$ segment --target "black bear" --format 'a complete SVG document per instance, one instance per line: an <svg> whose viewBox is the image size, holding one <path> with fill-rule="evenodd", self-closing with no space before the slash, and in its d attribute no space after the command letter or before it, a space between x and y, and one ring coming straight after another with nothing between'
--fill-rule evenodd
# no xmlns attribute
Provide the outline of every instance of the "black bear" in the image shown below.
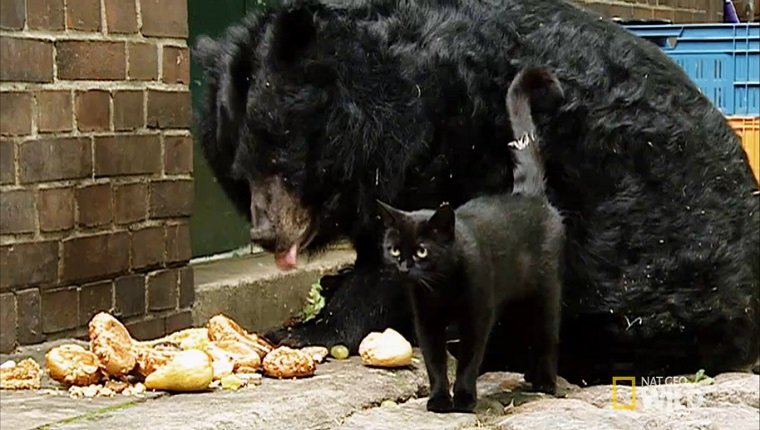
<svg viewBox="0 0 760 430"><path fill-rule="evenodd" d="M251 239L274 253L279 268L294 267L300 253L318 250L341 238L349 238L358 254L353 269L322 281L328 291L326 306L315 320L269 334L276 341L295 345L344 343L353 350L367 332L392 326L408 335L411 321L406 297L391 276L381 270L376 198L405 210L435 207L445 201L457 206L478 195L511 190L512 161L507 143L512 140L504 104L505 92L517 71L529 65L552 68L566 91L566 99L556 113L536 116L552 203L562 211L567 230L560 363L560 374L574 380L604 380L613 374L660 374L705 369L710 372L747 367L757 356L757 312L760 283L760 213L755 184L739 141L723 117L680 69L651 43L637 38L618 26L562 0L367 0L357 1L295 0L251 15L217 40L202 37L194 51L208 78L207 104L200 118L200 138L209 163L231 199L251 218ZM524 357L515 354L525 337L523 307L507 308L491 337L485 368L525 369Z"/></svg>

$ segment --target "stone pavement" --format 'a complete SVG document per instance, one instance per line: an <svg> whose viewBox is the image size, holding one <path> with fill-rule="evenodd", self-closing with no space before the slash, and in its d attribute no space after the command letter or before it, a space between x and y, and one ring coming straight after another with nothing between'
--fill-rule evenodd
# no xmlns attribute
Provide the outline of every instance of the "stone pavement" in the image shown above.
<svg viewBox="0 0 760 430"><path fill-rule="evenodd" d="M636 410L613 410L611 385L582 388L561 381L559 398L526 392L521 375L512 373L494 373L483 375L479 384L480 400L476 414L433 414L425 411L426 377L421 361L417 358L411 368L395 370L374 369L363 366L356 356L348 360L328 362L320 365L314 377L297 380L263 379L262 384L235 391L217 390L203 393L181 394L152 393L144 398L124 397L88 399L71 399L65 395L54 395L44 391L28 392L0 391L0 428L17 430L36 429L186 429L190 430L213 429L314 429L397 430L401 429L438 430L473 430L478 428L506 430L553 429L667 429L756 430L760 428L759 401L759 375L734 373L719 375L712 382L636 387ZM630 388L618 387L617 396L623 404L631 402Z"/></svg>

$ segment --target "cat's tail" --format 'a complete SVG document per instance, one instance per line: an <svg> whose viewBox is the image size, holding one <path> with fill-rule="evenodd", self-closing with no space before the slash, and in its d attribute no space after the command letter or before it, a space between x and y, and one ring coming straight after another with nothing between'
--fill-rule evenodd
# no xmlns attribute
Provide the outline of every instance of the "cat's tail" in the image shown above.
<svg viewBox="0 0 760 430"><path fill-rule="evenodd" d="M510 85L506 99L506 106L515 140L509 144L513 147L515 162L513 177L513 194L536 195L545 195L544 169L537 140L536 128L533 117L534 112L546 112L556 109L564 98L564 93L555 75L546 69L540 68L526 68L519 72Z"/></svg>

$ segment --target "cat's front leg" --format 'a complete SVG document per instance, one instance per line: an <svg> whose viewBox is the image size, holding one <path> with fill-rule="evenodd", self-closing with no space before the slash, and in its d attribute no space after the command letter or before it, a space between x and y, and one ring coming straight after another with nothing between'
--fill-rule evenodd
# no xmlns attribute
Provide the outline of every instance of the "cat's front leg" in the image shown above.
<svg viewBox="0 0 760 430"><path fill-rule="evenodd" d="M460 412L472 412L477 404L477 388L476 383L480 368L488 341L489 332L492 324L490 318L483 315L479 315L462 322L463 332L460 341L461 346L459 359L457 363L456 380L454 386L453 411Z"/></svg>
<svg viewBox="0 0 760 430"><path fill-rule="evenodd" d="M446 339L446 330L447 322L445 318L446 313L437 308L423 302L418 297L413 302L415 313L415 320L419 345L422 351L430 385L430 393L426 410L434 412L449 412L452 407L447 370Z"/></svg>

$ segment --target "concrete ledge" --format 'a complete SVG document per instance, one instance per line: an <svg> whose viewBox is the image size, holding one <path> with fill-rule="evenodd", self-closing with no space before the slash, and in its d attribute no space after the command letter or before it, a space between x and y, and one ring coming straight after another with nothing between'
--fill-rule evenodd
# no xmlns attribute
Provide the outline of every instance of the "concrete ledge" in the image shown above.
<svg viewBox="0 0 760 430"><path fill-rule="evenodd" d="M259 332L282 325L287 320L299 314L306 303L306 299L312 284L326 273L335 271L354 262L355 252L345 247L341 247L319 255L310 260L302 261L297 270L282 273L275 265L272 255L264 253L197 264L194 264L195 294L195 304L193 308L193 325L198 326L204 325L209 318L219 313L223 313L236 321L248 330Z"/></svg>

